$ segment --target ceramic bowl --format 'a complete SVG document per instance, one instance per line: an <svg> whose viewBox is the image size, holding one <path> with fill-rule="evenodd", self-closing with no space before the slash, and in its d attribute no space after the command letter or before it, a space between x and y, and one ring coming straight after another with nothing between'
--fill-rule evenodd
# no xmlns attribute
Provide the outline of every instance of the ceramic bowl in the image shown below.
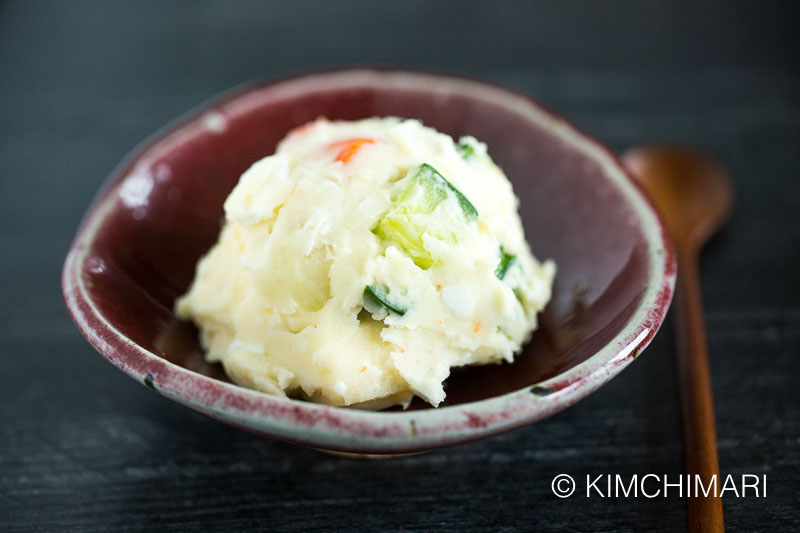
<svg viewBox="0 0 800 533"><path fill-rule="evenodd" d="M175 401L218 420L270 437L331 450L376 454L395 454L428 450L498 434L541 419L570 406L607 382L638 356L656 334L670 303L675 277L675 259L664 228L652 205L608 149L524 95L479 81L426 73L358 69L309 74L236 90L197 109L145 142L114 171L86 214L64 264L62 287L67 306L81 332L103 356L137 381ZM255 161L274 152L277 142L291 129L320 116L348 120L387 115L414 118L455 137L468 133L487 143L492 156L513 182L528 240L537 258L554 258L558 267L553 299L541 317L541 327L512 364L456 369L446 383L447 400L437 409L415 401L410 409L370 412L326 406L255 392L230 383L219 365L204 362L195 327L176 320L172 304L192 280L196 261L216 240L223 216L222 203L242 173Z"/></svg>

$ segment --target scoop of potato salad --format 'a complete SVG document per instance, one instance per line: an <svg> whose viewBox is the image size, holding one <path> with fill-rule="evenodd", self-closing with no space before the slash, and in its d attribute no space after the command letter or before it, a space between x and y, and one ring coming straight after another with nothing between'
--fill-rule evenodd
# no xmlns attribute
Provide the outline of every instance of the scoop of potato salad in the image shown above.
<svg viewBox="0 0 800 533"><path fill-rule="evenodd" d="M209 361L221 362L230 378L244 387L335 405L378 409L396 404L407 404L416 394L436 407L446 397L442 386L452 367L510 361L537 326L537 315L550 299L555 267L552 261L538 263L526 243L511 184L487 153L486 146L470 136L458 141L412 120L375 118L351 122L318 120L291 131L275 152L247 169L224 204L226 222L214 247L199 261L192 287L176 303L178 314L197 323Z"/></svg>

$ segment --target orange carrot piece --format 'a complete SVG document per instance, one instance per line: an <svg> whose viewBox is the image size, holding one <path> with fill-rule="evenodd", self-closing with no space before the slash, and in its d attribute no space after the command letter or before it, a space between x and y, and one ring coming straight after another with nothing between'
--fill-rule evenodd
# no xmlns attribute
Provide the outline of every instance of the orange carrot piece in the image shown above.
<svg viewBox="0 0 800 533"><path fill-rule="evenodd" d="M363 366L360 371L362 373L368 369L368 367L367 366Z"/></svg>
<svg viewBox="0 0 800 533"><path fill-rule="evenodd" d="M339 150L334 160L338 162L348 163L363 145L368 144L375 144L375 140L371 138L355 138L333 143L329 145L329 148Z"/></svg>
<svg viewBox="0 0 800 533"><path fill-rule="evenodd" d="M481 328L481 324L480 320L476 320L474 323L473 332L477 333Z"/></svg>

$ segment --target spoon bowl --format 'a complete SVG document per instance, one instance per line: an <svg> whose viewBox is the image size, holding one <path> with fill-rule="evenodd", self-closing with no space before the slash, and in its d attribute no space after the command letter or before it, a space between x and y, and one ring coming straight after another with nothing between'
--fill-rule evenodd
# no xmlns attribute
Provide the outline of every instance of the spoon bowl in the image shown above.
<svg viewBox="0 0 800 533"><path fill-rule="evenodd" d="M643 184L660 209L674 241L684 246L700 246L725 222L732 208L734 194L731 180L725 168L716 160L689 147L675 146L653 146L633 149L625 154L625 163Z"/></svg>

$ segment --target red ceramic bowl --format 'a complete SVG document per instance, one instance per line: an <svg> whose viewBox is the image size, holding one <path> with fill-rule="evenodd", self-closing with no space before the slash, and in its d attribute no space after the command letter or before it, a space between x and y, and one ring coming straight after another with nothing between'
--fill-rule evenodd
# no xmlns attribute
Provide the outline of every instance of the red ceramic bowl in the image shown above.
<svg viewBox="0 0 800 533"><path fill-rule="evenodd" d="M674 257L662 223L649 202L608 149L523 95L478 81L415 72L348 70L306 75L234 91L193 112L146 142L115 170L85 216L64 265L62 284L66 304L80 330L101 354L133 378L173 400L222 421L267 436L332 450L365 453L403 453L437 448L500 433L543 418L569 406L603 385L640 354L657 332L671 300L675 275ZM348 120L387 115L415 118L455 137L468 133L487 143L492 155L513 182L528 239L537 258L553 258L558 266L553 299L541 317L541 327L513 364L459 369L447 380L447 401L436 410L417 402L407 411L368 412L320 405L258 393L230 383L219 365L205 363L193 326L176 321L172 304L192 280L197 259L215 242L221 224L223 202L243 171L257 160L274 152L277 143L290 129L320 116Z"/></svg>

